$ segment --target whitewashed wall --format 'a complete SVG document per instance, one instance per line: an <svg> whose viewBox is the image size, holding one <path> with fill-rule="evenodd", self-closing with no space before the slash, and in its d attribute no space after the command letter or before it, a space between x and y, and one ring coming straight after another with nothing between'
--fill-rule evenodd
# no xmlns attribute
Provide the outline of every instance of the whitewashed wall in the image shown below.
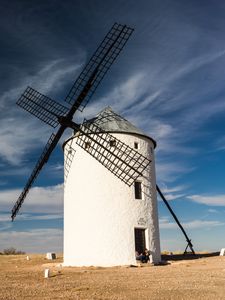
<svg viewBox="0 0 225 300"><path fill-rule="evenodd" d="M149 157L152 161L150 169L146 171L145 178L141 178L144 186L144 200L136 200L134 197L134 186L129 187L110 172L89 154L78 146L76 145L74 137L72 146L76 151L70 171L67 178L64 195L64 265L69 266L110 266L136 264L135 253L134 228L146 228L146 241L147 247L152 253L151 260L156 263L160 261L160 248L157 207L155 183L155 176L154 155L151 151L154 147L151 140L141 136L117 133L113 135L133 148L134 142L138 142L140 146L139 151L144 155Z"/></svg>

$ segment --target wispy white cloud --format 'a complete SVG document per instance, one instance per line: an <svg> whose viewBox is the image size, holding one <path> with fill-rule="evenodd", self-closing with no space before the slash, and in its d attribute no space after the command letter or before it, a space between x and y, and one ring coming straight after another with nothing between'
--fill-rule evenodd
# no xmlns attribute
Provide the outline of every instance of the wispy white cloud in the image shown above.
<svg viewBox="0 0 225 300"><path fill-rule="evenodd" d="M168 187L168 186L164 184L161 188L164 194L165 193L176 193L184 190L188 188L187 187L186 185L179 185L171 187Z"/></svg>
<svg viewBox="0 0 225 300"><path fill-rule="evenodd" d="M219 138L215 143L215 150L218 151L224 151L225 149L225 136L223 136Z"/></svg>
<svg viewBox="0 0 225 300"><path fill-rule="evenodd" d="M27 84L27 85L31 85L35 87L35 89L40 89L41 93L48 94L53 91L54 91L54 93L62 89L65 84L72 78L76 78L77 75L81 68L82 64L80 63L75 63L70 61L66 59L60 59L52 61L51 61L44 67L34 76L33 77L29 77ZM80 58L82 62L83 62L83 58Z"/></svg>
<svg viewBox="0 0 225 300"><path fill-rule="evenodd" d="M201 220L195 220L187 223L182 224L188 229L203 228L207 229L205 228L208 228L220 226L224 226L225 224L224 222L216 221L218 220L213 221Z"/></svg>
<svg viewBox="0 0 225 300"><path fill-rule="evenodd" d="M217 213L218 213L218 210L214 209L210 209L206 210L210 213L214 213L212 214Z"/></svg>
<svg viewBox="0 0 225 300"><path fill-rule="evenodd" d="M207 220L193 220L189 222L182 222L182 226L186 229L195 229L202 228L206 229L208 228L220 226L224 226L225 224L225 222L221 222L216 220L215 221ZM166 217L159 219L159 223L160 229L177 229L178 227L178 225L174 222L168 221L170 220Z"/></svg>
<svg viewBox="0 0 225 300"><path fill-rule="evenodd" d="M225 50L223 50L221 51L216 52L201 54L200 56L189 58L189 61L188 61L180 66L181 67L178 67L176 71L172 73L168 80L168 84L171 84L172 80L173 81L177 82L178 78L180 80L181 78L186 76L188 74L192 74L197 70L202 67L206 65L212 64L214 61L220 59L221 57L225 58Z"/></svg>
<svg viewBox="0 0 225 300"><path fill-rule="evenodd" d="M165 183L164 181L159 187L160 189L161 190L165 197L167 201L183 198L187 195L186 194L184 191L185 191L187 187L183 185L174 186L169 188ZM160 201L160 198L159 199Z"/></svg>
<svg viewBox="0 0 225 300"><path fill-rule="evenodd" d="M157 113L172 112L187 106L187 104L194 103L196 98L194 95L196 95L200 92L196 90L191 91L188 89L181 89L177 90L177 88L187 75L196 74L200 68L211 64L217 60L225 57L225 50L219 51L207 52L196 57L184 57L181 63L177 63L173 64L173 68L171 70L171 65L168 60L163 66L160 61L157 66L152 65L150 70L145 66L145 72L142 76L143 79L139 82L139 89L141 85L142 94L138 95L141 100L135 108L134 106L135 113L141 113L143 109L148 109L152 107L151 114L153 116ZM195 109L195 113L202 109L201 106L200 109ZM201 92L209 91L207 89ZM151 105L154 101L154 106ZM214 111L209 110L209 113ZM193 116L188 115L189 118ZM143 98L142 95L146 95Z"/></svg>
<svg viewBox="0 0 225 300"><path fill-rule="evenodd" d="M156 164L156 174L159 182L167 182L167 183L175 181L181 174L185 174L193 171L194 169L194 167L189 166L185 165L185 163L178 162L174 162L158 161Z"/></svg>
<svg viewBox="0 0 225 300"><path fill-rule="evenodd" d="M32 86L40 92L48 95L49 91L54 91L54 94L63 89L63 87L67 82L71 75L75 76L80 68L80 64L73 64L65 59L59 59L51 61L37 72L35 75L31 76L27 74L19 81L19 85L11 89L4 92L1 96L1 100L0 104L6 113L1 115L0 126L0 137L1 141L0 156L1 158L14 165L20 164L27 154L31 151L47 141L49 135L52 130L49 126L39 125L42 122L33 117L28 113L16 106L15 102L28 85Z"/></svg>
<svg viewBox="0 0 225 300"><path fill-rule="evenodd" d="M185 197L185 196L184 192L183 194L176 194L168 193L164 193L164 195L166 199L166 200L170 201L171 200L179 199Z"/></svg>
<svg viewBox="0 0 225 300"><path fill-rule="evenodd" d="M29 253L35 253L42 252L40 253L49 252L62 252L63 246L63 231L60 229L44 228L40 228L42 229L38 229L19 231L6 231L0 232L1 248L2 250L7 248L12 247L16 248L17 250L21 250L25 251Z"/></svg>
<svg viewBox="0 0 225 300"><path fill-rule="evenodd" d="M54 171L60 171L64 169L64 168L63 164L58 163L55 165L51 165L51 169Z"/></svg>
<svg viewBox="0 0 225 300"><path fill-rule="evenodd" d="M12 226L12 224L9 220L9 215L7 220L6 218L6 221L2 222L0 219L0 231L2 231L9 230Z"/></svg>
<svg viewBox="0 0 225 300"><path fill-rule="evenodd" d="M175 130L170 124L166 124L161 122L158 122L152 125L156 125L152 127L152 133L155 137L156 135L158 139L161 139L166 137L167 138L171 136L171 134L173 134Z"/></svg>
<svg viewBox="0 0 225 300"><path fill-rule="evenodd" d="M64 59L56 59L46 63L38 69L34 75L25 74L21 77L18 85L4 92L1 96L1 105L3 108L7 107L9 103L15 103L27 86L31 86L43 94L48 94L54 90L54 95L58 91L63 89L63 87L73 75L72 79L77 77L76 76L80 70L82 64L73 62L72 64L70 60ZM83 62L83 59L80 60Z"/></svg>
<svg viewBox="0 0 225 300"><path fill-rule="evenodd" d="M64 165L59 162L58 162L55 164L48 163L46 166L46 169L45 169L48 174L51 174L51 178L57 178L63 180L64 169ZM63 162L63 152L61 149L61 159Z"/></svg>
<svg viewBox="0 0 225 300"><path fill-rule="evenodd" d="M25 213L27 214L22 214L19 219L19 221L23 221L26 220L24 221L35 220L53 220L62 219L63 217L63 213L59 214L51 214L53 213L38 215L29 214Z"/></svg>
<svg viewBox="0 0 225 300"><path fill-rule="evenodd" d="M19 217L18 222L22 221L37 220L49 220L62 219L63 217L63 213L59 214L47 213L49 214L40 214L36 215L29 213L31 214L25 213L24 213ZM10 215L5 213L6 214L0 214L0 224L7 224L4 222L9 222L9 220L11 225L11 222Z"/></svg>
<svg viewBox="0 0 225 300"><path fill-rule="evenodd" d="M24 159L27 153L36 148L41 143L43 143L44 138L42 137L48 136L49 128L36 125L38 124L34 121L24 121L24 119L8 118L0 121L0 134L1 144L0 153L0 157L13 165L17 165L21 163ZM7 124L7 126L4 125Z"/></svg>
<svg viewBox="0 0 225 300"><path fill-rule="evenodd" d="M5 222L9 221L9 215L7 214L0 214L0 222Z"/></svg>
<svg viewBox="0 0 225 300"><path fill-rule="evenodd" d="M187 196L187 198L193 201L198 203L203 204L210 206L225 206L225 195L214 195L210 196L196 195L189 195L191 196Z"/></svg>
<svg viewBox="0 0 225 300"><path fill-rule="evenodd" d="M108 93L93 103L90 103L88 107L85 110L85 117L87 118L92 117L100 111L106 106L111 105L116 112L120 112L129 107L138 100L140 96L144 93L146 89L143 89L143 83L145 74L141 72L132 75L127 78L124 82L117 86L112 88Z"/></svg>
<svg viewBox="0 0 225 300"><path fill-rule="evenodd" d="M32 213L47 213L54 214L62 213L63 209L63 184L54 186L46 187L35 187L31 189L21 209L21 212L25 213L25 217L27 212ZM22 190L18 189L14 189L12 190L0 191L0 203L1 211L11 211L13 205L20 194ZM21 218L18 214L17 219Z"/></svg>

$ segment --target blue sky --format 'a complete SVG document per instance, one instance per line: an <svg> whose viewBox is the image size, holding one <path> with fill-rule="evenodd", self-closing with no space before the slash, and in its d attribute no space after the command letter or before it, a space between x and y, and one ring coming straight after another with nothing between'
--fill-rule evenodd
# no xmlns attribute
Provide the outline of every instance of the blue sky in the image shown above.
<svg viewBox="0 0 225 300"><path fill-rule="evenodd" d="M61 145L64 139L70 135L70 129L66 133L28 196L19 215L13 224L10 220L10 212L52 131L50 127L28 114L16 105L16 101L28 85L56 100L63 101L70 87L101 40L115 21L135 28L133 35L118 59L112 67L83 113L77 115L76 121L93 116L108 104L118 113L122 115L157 141L156 158L157 181L193 242L194 249L214 251L224 247L225 215L225 187L224 183L225 147L225 67L225 5L224 1L195 1L173 0L155 1L151 0L83 1L14 1L0 0L0 64L1 68L0 105L0 250L10 246L30 252L62 251L63 239L63 156ZM164 205L159 198L159 213L162 250L184 250L186 241Z"/></svg>

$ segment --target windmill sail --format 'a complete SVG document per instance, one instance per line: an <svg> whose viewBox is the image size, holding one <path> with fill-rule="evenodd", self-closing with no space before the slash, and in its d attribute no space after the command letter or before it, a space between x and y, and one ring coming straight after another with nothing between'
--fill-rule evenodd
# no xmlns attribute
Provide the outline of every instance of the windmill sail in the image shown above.
<svg viewBox="0 0 225 300"><path fill-rule="evenodd" d="M51 126L55 127L60 124L61 126L55 135L53 134L48 142L23 191L12 209L12 221L15 218L28 192L45 163L48 161L49 157L56 146L63 133L67 127L70 127L71 121L77 109L83 110L101 81L112 64L123 48L133 31L134 30L124 25L122 25L115 23L102 42L72 87L65 100L73 106L69 109L29 87L25 91L17 103L21 107Z"/></svg>
<svg viewBox="0 0 225 300"><path fill-rule="evenodd" d="M17 102L17 106L18 105L38 118L54 128L58 126L59 122L58 121L58 117L60 116L64 116L68 113L69 109L63 105L57 102L42 94L30 87L27 87L27 88L21 96Z"/></svg>
<svg viewBox="0 0 225 300"><path fill-rule="evenodd" d="M103 78L125 45L133 31L133 29L124 25L119 24L115 23L102 42L81 73L77 79L66 97L65 101L73 105L82 112L93 94ZM90 87L86 93L85 99L82 99L82 103L80 102L79 95L81 95L83 90L89 81ZM92 79L90 83L90 78Z"/></svg>
<svg viewBox="0 0 225 300"><path fill-rule="evenodd" d="M143 176L144 171L150 163L151 161L147 158L112 135L106 132L98 126L92 123L84 122L80 127L80 133L77 138L76 143L97 160L111 172L121 180L129 186L131 186L138 177Z"/></svg>
<svg viewBox="0 0 225 300"><path fill-rule="evenodd" d="M23 190L15 204L12 210L12 214L11 216L12 220L14 220L25 198L34 182L41 170L45 163L47 163L48 160L51 153L54 149L57 144L58 140L59 140L60 136L56 136L55 134L51 134L51 135L39 159L34 169Z"/></svg>

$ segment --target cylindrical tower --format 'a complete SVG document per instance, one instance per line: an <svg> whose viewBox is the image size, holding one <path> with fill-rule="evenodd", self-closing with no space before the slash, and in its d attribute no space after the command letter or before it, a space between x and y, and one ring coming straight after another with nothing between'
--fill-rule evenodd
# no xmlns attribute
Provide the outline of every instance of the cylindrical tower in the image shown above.
<svg viewBox="0 0 225 300"><path fill-rule="evenodd" d="M144 176L140 178L130 187L120 180L87 152L85 151L76 144L77 137L79 133L73 136L64 143L64 147L71 145L75 152L66 181L64 196L64 266L108 266L136 264L135 251L141 252L146 248L150 250L150 258L153 263L157 263L161 261L156 190L154 151L156 144L154 140L143 133L126 120L113 112L109 107L104 110L96 118L90 121L94 123L105 116L111 116L104 119L100 127L151 160L150 166L144 171Z"/></svg>

